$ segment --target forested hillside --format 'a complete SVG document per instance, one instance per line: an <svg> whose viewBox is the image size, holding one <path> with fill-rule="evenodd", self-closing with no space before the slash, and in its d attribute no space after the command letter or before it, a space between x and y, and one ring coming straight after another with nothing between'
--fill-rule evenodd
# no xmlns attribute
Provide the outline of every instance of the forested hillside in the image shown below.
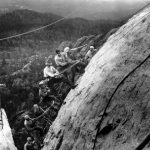
<svg viewBox="0 0 150 150"><path fill-rule="evenodd" d="M42 30L20 37L16 38L10 40L0 41L0 51L11 51L16 50L16 48L21 47L27 49L35 49L39 50L46 47L48 48L53 47L52 45L60 44L63 41L70 40L68 41L75 40L85 35L93 35L101 33L104 34L108 32L112 28L120 26L123 20L119 22L115 21L103 20L99 20L93 21L87 20L80 18L75 18L71 19L67 18L69 19L65 19L60 22ZM6 13L6 14L0 16L0 38L1 38L5 37L32 30L37 28L51 23L62 18L62 17L53 14L47 13L40 13L28 10L17 10L15 11Z"/></svg>
<svg viewBox="0 0 150 150"><path fill-rule="evenodd" d="M2 105L7 113L10 124L13 129L14 133L13 134L16 145L20 150L25 142L27 136L29 136L24 129L23 122L23 117L19 114L30 112L34 104L40 102L39 95L39 83L43 78L43 69L45 66L45 57L52 55L54 56L56 48L63 50L67 46L73 48L87 44L87 46L82 49L79 49L78 53L83 57L88 50L91 44L98 49L101 47L111 34L113 34L117 29L116 27L120 26L121 22L114 22L107 20L101 20L93 21L87 20L80 18L76 18L72 19L66 19L56 24L49 27L30 34L8 40L0 41L0 68L1 66L0 75L0 83L6 84L8 90L2 95L2 99L6 101L2 101ZM13 35L32 30L55 21L63 17L51 14L43 14L27 10L15 10L17 11L10 12L0 16L0 37L2 38ZM62 104L64 99L70 90L64 83L61 87L57 87L60 91L61 102L59 102L59 108ZM54 111L54 116L51 118L53 122L56 117L59 109L56 111ZM79 78L79 74L76 78L76 80ZM75 58L79 59L78 57Z"/></svg>

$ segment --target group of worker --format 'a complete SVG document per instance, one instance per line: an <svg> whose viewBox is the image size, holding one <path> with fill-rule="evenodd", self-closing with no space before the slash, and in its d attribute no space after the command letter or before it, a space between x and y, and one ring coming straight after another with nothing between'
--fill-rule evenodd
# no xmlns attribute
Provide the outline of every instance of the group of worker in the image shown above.
<svg viewBox="0 0 150 150"><path fill-rule="evenodd" d="M47 59L45 63L46 66L43 71L44 77L45 79L40 82L39 85L39 94L40 100L39 104L47 102L49 103L50 107L58 100L59 102L60 98L56 89L55 88L55 83L59 83L61 82L65 83L72 89L73 89L77 86L74 84L74 80L76 72L81 73L83 73L86 66L88 62L89 62L96 51L93 46L90 46L90 48L88 52L87 52L85 56L82 60L74 60L70 57L72 52L73 51L78 49L71 49L68 47L65 48L63 52L57 49L56 52L56 54L54 58L57 68L55 67L54 66L52 60L53 57L50 55ZM40 127L36 125L36 123L37 119L31 119L29 115L25 115L24 120L25 118L24 124L26 128L29 132L36 131L38 131L41 136L43 135L43 129ZM24 150L35 150L34 146L35 142L35 140L28 136L26 144L24 146ZM33 108L34 112L34 113L37 118L45 112L38 104L34 104ZM71 80L69 80L70 74L71 76ZM88 45L83 45L86 46ZM68 71L69 68L69 73Z"/></svg>
<svg viewBox="0 0 150 150"><path fill-rule="evenodd" d="M48 57L50 58L46 61L46 67L44 69L44 77L48 79L48 86L51 90L51 91L55 96L57 92L56 91L54 88L54 85L55 83L64 82L72 89L73 89L77 86L74 84L75 74L78 73L83 73L85 68L87 64L87 62L89 62L93 55L96 51L93 46L90 46L90 50L87 53L84 58L84 61L76 60L71 59L69 56L71 52L71 49L68 47L66 47L62 53L60 50L56 50L55 61L55 62L57 66L57 70L53 65L53 64L51 60L52 57ZM70 69L70 71L69 73L65 70L68 68ZM69 76L71 75L71 80L69 80Z"/></svg>

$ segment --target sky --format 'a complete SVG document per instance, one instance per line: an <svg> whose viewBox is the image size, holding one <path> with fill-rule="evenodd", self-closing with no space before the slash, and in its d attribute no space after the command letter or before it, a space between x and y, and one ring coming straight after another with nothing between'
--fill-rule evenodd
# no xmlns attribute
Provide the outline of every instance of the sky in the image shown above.
<svg viewBox="0 0 150 150"><path fill-rule="evenodd" d="M128 16L129 15L135 12L139 9L143 7L146 3L150 2L150 0L0 0L0 8L4 8L10 5L15 5L20 6L20 7L29 9L42 12L49 12L63 16L78 17L80 17L88 19L117 19Z"/></svg>

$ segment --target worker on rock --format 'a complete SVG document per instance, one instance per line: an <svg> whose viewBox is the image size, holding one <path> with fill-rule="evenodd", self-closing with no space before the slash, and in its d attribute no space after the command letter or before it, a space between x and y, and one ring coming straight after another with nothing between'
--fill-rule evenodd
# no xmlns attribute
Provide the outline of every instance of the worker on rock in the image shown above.
<svg viewBox="0 0 150 150"><path fill-rule="evenodd" d="M49 112L50 110L45 112L42 108L42 106L41 108L38 104L34 104L33 106L33 110L35 117L38 117L42 115L43 114L44 114L43 117L44 120L51 122L51 120L49 118ZM53 105L53 104L52 103L52 105ZM43 121L42 122L43 124Z"/></svg>
<svg viewBox="0 0 150 150"><path fill-rule="evenodd" d="M71 50L72 51L74 51L78 48L71 49L68 47L67 46L64 50L64 52L62 52L62 54L66 59L67 60L72 63L76 63L76 64L72 69L74 74L73 74L75 77L75 73L82 73L80 74L84 73L84 69L86 66L87 65L83 62L81 61L83 60L72 60L70 57ZM74 82L74 77L73 80L72 82Z"/></svg>
<svg viewBox="0 0 150 150"><path fill-rule="evenodd" d="M77 56L80 57L81 55L80 51L82 48L87 46L87 44L74 48L66 47L64 48L64 52L66 52L70 58L75 60ZM75 57L75 55L76 55L76 56Z"/></svg>
<svg viewBox="0 0 150 150"><path fill-rule="evenodd" d="M30 115L25 115L24 119L25 117L24 125L29 132L36 131L42 136L43 135L43 131L42 128L36 125L36 120L33 119L28 116Z"/></svg>
<svg viewBox="0 0 150 150"><path fill-rule="evenodd" d="M27 141L24 146L24 150L35 150L34 147L34 143L35 143L30 136L29 138L28 136Z"/></svg>
<svg viewBox="0 0 150 150"><path fill-rule="evenodd" d="M95 48L94 50L94 46L90 46L90 50L86 53L85 58L86 61L89 62L93 56L95 54L97 50Z"/></svg>
<svg viewBox="0 0 150 150"><path fill-rule="evenodd" d="M52 106L54 104L54 100L56 102L60 102L61 104L62 100L61 97L58 95L53 95L53 94L50 89L51 88L47 87L47 82L44 81L46 80L42 80L41 82L40 80L39 86L39 90L40 104L44 104L44 106Z"/></svg>
<svg viewBox="0 0 150 150"><path fill-rule="evenodd" d="M69 65L74 63L75 61L69 58L67 54L67 52L62 52L61 54L60 50L56 50L55 61L56 64L59 71L62 71L68 67L69 67Z"/></svg>
<svg viewBox="0 0 150 150"><path fill-rule="evenodd" d="M45 102L49 101L49 97L47 96L49 96L51 91L50 92L50 88L48 88L46 84L47 84L48 80L43 80L39 82L39 92L40 102ZM45 83L45 81L46 81L46 82Z"/></svg>
<svg viewBox="0 0 150 150"><path fill-rule="evenodd" d="M59 71L61 72L65 72L63 73L68 77L70 74L71 71L71 80L73 84L74 82L74 80L76 72L79 72L78 66L82 66L80 62L81 61L76 60L72 60L71 57L70 59L68 55L69 47L68 47L63 50L65 51L61 53L59 50L56 50L56 52L55 61ZM70 72L69 73L67 72L70 68Z"/></svg>
<svg viewBox="0 0 150 150"><path fill-rule="evenodd" d="M62 52L61 53L62 57L64 57L65 61L71 64L77 61L73 60L73 56L70 48L68 47L67 47L63 49L65 50ZM74 59L75 59L75 58L74 57Z"/></svg>
<svg viewBox="0 0 150 150"><path fill-rule="evenodd" d="M49 88L50 88L51 91L53 95L57 95L57 93L54 87L54 84L57 83L64 82L69 85L73 90L75 87L71 82L68 82L70 81L66 79L64 75L59 73L59 71L52 66L52 62L46 62L46 68L45 66L43 73L44 71L44 77L48 79L48 83L47 83Z"/></svg>

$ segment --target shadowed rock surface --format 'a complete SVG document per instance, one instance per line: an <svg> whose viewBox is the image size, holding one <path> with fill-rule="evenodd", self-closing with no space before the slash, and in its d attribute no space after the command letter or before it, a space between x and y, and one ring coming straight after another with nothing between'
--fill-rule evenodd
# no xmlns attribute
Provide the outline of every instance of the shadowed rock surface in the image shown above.
<svg viewBox="0 0 150 150"><path fill-rule="evenodd" d="M97 130L97 125L110 98L119 83L123 80L125 76L141 63L150 53L150 15L150 7L147 7L146 9L134 16L114 34L108 38L107 42L102 46L86 68L86 72L82 77L78 86L75 90L71 90L65 100L66 104L61 108L56 119L50 128L45 140L45 145L43 150L92 150ZM95 150L133 150L145 137L149 133L150 111L150 103L149 99L150 95L150 59L147 59L144 63L133 72L120 86L113 97L102 122L99 133L97 137ZM81 40L82 43L86 38ZM148 150L147 146L144 150Z"/></svg>

